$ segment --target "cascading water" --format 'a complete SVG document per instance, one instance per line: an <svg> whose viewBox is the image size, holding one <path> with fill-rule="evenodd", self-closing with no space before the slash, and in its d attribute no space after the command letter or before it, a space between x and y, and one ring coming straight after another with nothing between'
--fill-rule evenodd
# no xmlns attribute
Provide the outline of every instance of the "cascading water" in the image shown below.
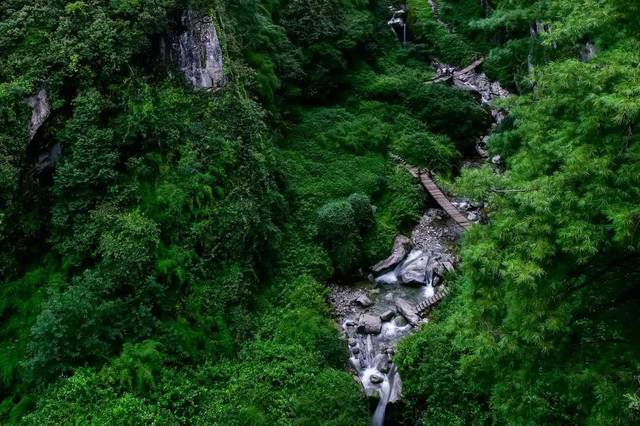
<svg viewBox="0 0 640 426"><path fill-rule="evenodd" d="M401 379L393 363L395 348L398 342L427 320L418 316L415 306L437 294L444 295L442 278L445 271L452 270L455 263L454 247L462 229L440 209L429 209L414 230L410 240L403 236L396 236L391 256L371 268L375 275L369 275L369 280L355 285L333 285L329 301L342 325L342 329L348 340L350 355L350 363L367 396L379 398L372 420L374 426L383 426L388 404L398 401L401 396ZM490 81L485 74L475 71L481 65L482 59L462 70L433 60L437 75L432 82L448 82L462 89L477 92L482 103L490 107L495 126L505 118L505 112L493 106L494 99L507 97L509 93L496 82ZM472 222L481 220L480 207L464 199L451 203ZM406 9L402 9L402 13L395 15L389 23L401 40L406 42ZM401 26L405 36L401 38L398 30ZM486 137L480 142L486 144Z"/></svg>
<svg viewBox="0 0 640 426"><path fill-rule="evenodd" d="M388 265L387 270L380 271L378 277L352 285L333 285L330 301L340 319L343 331L348 340L350 355L350 363L367 397L379 398L372 420L373 425L383 425L388 404L400 400L402 381L392 361L397 343L426 321L418 316L413 309L420 302L434 294L435 289L442 285L440 277L446 263L456 263L452 250L460 231L459 227L440 210L430 209L413 232L411 240L406 241L404 256L397 256L397 264Z"/></svg>
<svg viewBox="0 0 640 426"><path fill-rule="evenodd" d="M372 419L372 426L381 426L384 424L384 420L387 406L391 395L391 391L394 387L395 379L397 375L395 365L391 365L388 377L388 382L382 384L380 391L380 399L377 406Z"/></svg>

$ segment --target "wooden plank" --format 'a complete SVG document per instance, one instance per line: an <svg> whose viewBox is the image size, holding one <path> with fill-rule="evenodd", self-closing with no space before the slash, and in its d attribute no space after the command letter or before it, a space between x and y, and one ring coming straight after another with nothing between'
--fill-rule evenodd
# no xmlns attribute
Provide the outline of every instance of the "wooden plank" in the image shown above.
<svg viewBox="0 0 640 426"><path fill-rule="evenodd" d="M418 168L407 163L398 156L392 155L393 158L407 169L413 177L418 178L425 189L443 209L448 214L461 226L467 230L472 225L452 204L431 178L426 174L422 173Z"/></svg>
<svg viewBox="0 0 640 426"><path fill-rule="evenodd" d="M480 58L462 70L455 72L454 71L454 75L462 75L467 73L473 70L482 64L484 60L484 58Z"/></svg>
<svg viewBox="0 0 640 426"><path fill-rule="evenodd" d="M466 229L470 228L471 224L451 203L428 175L418 172L418 175L423 186L440 206L459 224Z"/></svg>

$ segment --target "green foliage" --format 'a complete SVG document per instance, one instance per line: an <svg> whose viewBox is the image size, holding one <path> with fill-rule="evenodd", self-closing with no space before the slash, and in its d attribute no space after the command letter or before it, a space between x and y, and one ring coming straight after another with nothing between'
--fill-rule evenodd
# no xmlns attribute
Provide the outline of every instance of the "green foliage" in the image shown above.
<svg viewBox="0 0 640 426"><path fill-rule="evenodd" d="M347 200L327 203L318 211L318 230L320 239L329 244L342 240L344 236L353 233L356 229L356 224L354 212L351 205Z"/></svg>
<svg viewBox="0 0 640 426"><path fill-rule="evenodd" d="M489 9L472 0L441 0L439 17L434 17L427 1L409 1L413 43L401 50L385 26L387 2L352 0L51 1L44 5L7 0L0 4L0 339L0 422L34 424L367 424L365 397L345 369L346 348L327 310L325 281L349 274L386 256L395 235L409 232L424 209L424 194L405 170L390 163L389 152L446 177L489 125L489 115L469 93L441 84L429 84L429 56L463 67L482 54L485 72L523 94L508 103L510 116L490 139L490 149L507 160L500 175L489 166L467 171L451 186L457 192L486 202L489 225L467 231L453 293L427 326L401 344L396 360L404 381L407 424L631 424L638 421L638 333L636 329L640 200L638 132L638 5L633 0L553 1L495 0ZM157 58L155 42L172 27L185 6L212 15L223 45L228 85L217 93L193 92L171 66ZM31 144L25 130L31 113L24 99L46 87L54 111ZM39 177L30 172L39 153L59 142L63 154L55 169ZM598 55L586 63L575 59L586 41L595 41ZM530 25L537 22L548 29L532 35Z"/></svg>
<svg viewBox="0 0 640 426"><path fill-rule="evenodd" d="M353 212L356 225L361 233L370 230L374 222L373 211L369 197L363 194L353 193L347 199Z"/></svg>
<svg viewBox="0 0 640 426"><path fill-rule="evenodd" d="M160 371L163 359L163 355L159 350L159 343L152 340L146 340L137 344L126 343L120 356L112 361L111 365L107 367L100 373L106 376L114 379L117 386L132 392L143 393L154 387L156 379Z"/></svg>
<svg viewBox="0 0 640 426"><path fill-rule="evenodd" d="M429 2L417 0L410 0L407 2L409 13L408 21L415 49L420 53L427 56L435 56L447 63L464 67L473 61L476 54L467 41L463 37L456 33L448 31L437 19L433 14Z"/></svg>
<svg viewBox="0 0 640 426"><path fill-rule="evenodd" d="M360 194L351 194L347 200L329 202L319 209L317 224L319 238L327 249L337 272L343 274L351 272L361 261L360 249L362 233L370 228L373 219L368 198Z"/></svg>
<svg viewBox="0 0 640 426"><path fill-rule="evenodd" d="M436 133L443 133L449 136L460 150L470 150L474 143L474 138L478 137L488 126L490 118L488 112L479 106L477 101L468 93L461 90L454 89L442 84L425 84L407 94L405 102L416 118L424 122L430 131Z"/></svg>
<svg viewBox="0 0 640 426"><path fill-rule="evenodd" d="M511 26L525 26L532 18L548 24L551 32L539 35L549 50L555 44L554 62L536 63L531 78L535 90L508 103L511 119L489 142L491 149L506 156L506 170L499 175L487 167L463 173L456 186L461 192L486 202L490 224L467 231L463 245L461 271L451 305L431 324L402 345L397 357L412 413L425 424L485 422L513 424L635 424L639 420L631 397L637 392L638 359L640 352L638 333L633 324L638 301L638 209L635 201L640 195L637 125L637 48L637 21L630 18L638 7L624 2L504 2L498 2L494 13L478 24L488 32ZM586 37L599 42L597 55L588 62L577 61L577 47ZM507 59L522 66L524 41L507 42L503 48L521 50ZM508 77L510 65L499 72Z"/></svg>
<svg viewBox="0 0 640 426"><path fill-rule="evenodd" d="M426 168L431 170L447 172L460 156L454 146L448 137L443 135L437 135L425 130L412 132L408 130L395 139L392 145L392 150L404 160L416 166Z"/></svg>
<svg viewBox="0 0 640 426"><path fill-rule="evenodd" d="M376 206L374 227L365 240L365 257L369 264L373 263L388 256L390 248L396 235L400 233L409 234L413 226L422 215L425 202L425 195L423 190L416 184L411 175L408 174L404 168L398 166L391 169L385 184L385 191Z"/></svg>

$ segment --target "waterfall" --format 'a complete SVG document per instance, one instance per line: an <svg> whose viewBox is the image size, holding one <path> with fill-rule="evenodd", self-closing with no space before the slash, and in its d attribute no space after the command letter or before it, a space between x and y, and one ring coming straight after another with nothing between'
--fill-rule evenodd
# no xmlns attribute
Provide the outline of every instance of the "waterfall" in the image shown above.
<svg viewBox="0 0 640 426"><path fill-rule="evenodd" d="M396 369L395 365L392 365L389 371L388 376L388 382L384 382L379 391L380 399L377 406L372 419L372 426L383 426L386 410L392 391L394 387L394 383L396 374Z"/></svg>

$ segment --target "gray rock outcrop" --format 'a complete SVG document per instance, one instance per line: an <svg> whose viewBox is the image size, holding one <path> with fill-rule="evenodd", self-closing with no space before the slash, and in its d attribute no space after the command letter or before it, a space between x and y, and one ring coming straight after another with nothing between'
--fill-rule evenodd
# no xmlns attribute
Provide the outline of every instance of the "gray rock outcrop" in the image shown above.
<svg viewBox="0 0 640 426"><path fill-rule="evenodd" d="M60 143L56 143L44 152L43 152L38 155L37 162L35 166L35 170L38 175L49 169L53 169L58 161L62 153L62 149Z"/></svg>
<svg viewBox="0 0 640 426"><path fill-rule="evenodd" d="M460 69L443 63L437 60L433 60L433 65L436 69L437 75L431 82L447 82L461 89L476 93L479 97L482 104L490 105L494 100L507 97L511 94L501 86L499 82L489 80L485 73L476 70L483 63L482 59L476 61L464 69ZM491 113L493 118L496 123L500 123L506 116L503 110L491 106Z"/></svg>
<svg viewBox="0 0 640 426"><path fill-rule="evenodd" d="M51 112L51 107L46 89L42 88L37 94L28 98L27 102L32 109L32 115L28 127L29 137L29 141L33 140L37 132L49 116Z"/></svg>
<svg viewBox="0 0 640 426"><path fill-rule="evenodd" d="M381 320L387 322L385 321L390 321L395 316L395 312L391 310L387 310L380 315Z"/></svg>
<svg viewBox="0 0 640 426"><path fill-rule="evenodd" d="M207 16L198 16L189 9L182 14L182 23L186 30L179 35L174 46L177 57L178 66L192 86L197 89L214 89L224 86L223 60L220 42L212 19Z"/></svg>

